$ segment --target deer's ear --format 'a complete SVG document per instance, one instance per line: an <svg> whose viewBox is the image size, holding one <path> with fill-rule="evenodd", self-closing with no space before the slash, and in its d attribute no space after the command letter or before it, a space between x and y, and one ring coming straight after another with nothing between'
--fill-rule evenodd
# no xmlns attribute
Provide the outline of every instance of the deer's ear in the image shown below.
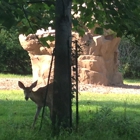
<svg viewBox="0 0 140 140"><path fill-rule="evenodd" d="M24 84L20 81L18 81L18 86L23 89L25 88Z"/></svg>
<svg viewBox="0 0 140 140"><path fill-rule="evenodd" d="M30 87L32 88L36 87L37 83L37 81L36 81L33 83L32 84Z"/></svg>

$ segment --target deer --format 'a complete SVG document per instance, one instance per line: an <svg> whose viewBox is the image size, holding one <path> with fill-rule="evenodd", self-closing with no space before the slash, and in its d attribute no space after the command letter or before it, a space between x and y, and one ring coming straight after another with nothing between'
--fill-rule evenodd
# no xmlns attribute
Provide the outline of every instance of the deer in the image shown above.
<svg viewBox="0 0 140 140"><path fill-rule="evenodd" d="M33 87L34 89L37 85L37 81L34 82L29 86L28 87L24 85L21 81L18 81L18 85L24 92L25 99L27 102L29 98L37 105L36 114L35 112L34 120L32 126L33 127L34 127L37 119L43 106L45 105L46 107L47 105L50 111L50 115L52 110L52 106L53 90L53 83L51 83L43 87L38 88L36 91L33 91ZM48 87L48 90L47 95L44 94L46 94L46 91ZM45 100L45 96L46 96L46 102Z"/></svg>

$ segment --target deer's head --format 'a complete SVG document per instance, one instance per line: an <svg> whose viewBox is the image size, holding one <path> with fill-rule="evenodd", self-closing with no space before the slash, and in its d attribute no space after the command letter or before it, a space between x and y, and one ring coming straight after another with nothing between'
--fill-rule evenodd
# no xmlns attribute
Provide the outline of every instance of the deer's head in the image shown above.
<svg viewBox="0 0 140 140"><path fill-rule="evenodd" d="M37 81L33 83L28 87L25 87L23 83L20 81L18 81L18 86L22 89L23 89L25 97L25 100L28 100L30 98L33 91L32 89L35 87L36 87L37 83Z"/></svg>

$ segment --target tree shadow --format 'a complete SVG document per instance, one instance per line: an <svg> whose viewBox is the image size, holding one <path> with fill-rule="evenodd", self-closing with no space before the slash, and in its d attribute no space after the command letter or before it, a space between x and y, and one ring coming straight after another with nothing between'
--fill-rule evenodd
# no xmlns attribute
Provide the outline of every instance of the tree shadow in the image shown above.
<svg viewBox="0 0 140 140"><path fill-rule="evenodd" d="M13 124L18 124L21 128L23 125L23 129L25 127L31 128L32 122L33 124L33 120L35 113L36 109L36 105L31 101L27 101L29 102L22 100L24 101L12 100L4 100L0 99L0 124L4 124L2 123L5 122L10 123L6 125L12 126L11 125L11 122L13 127ZM85 99L79 101L79 116L80 114L81 118L84 118L86 122L86 117L91 117L95 114L96 110L96 109L100 109L102 107L108 107L116 111L114 113L118 115L122 115L123 114L125 109L126 109L127 114L131 116L131 117L134 116L134 118L140 116L140 110L139 112L140 104L140 103L130 103L126 101L122 102L112 100L108 100L104 101L100 100L101 101L94 99L89 99L85 100ZM50 121L48 115L47 115L47 119L46 118L43 122L43 126L45 124L50 126ZM41 117L41 112L40 115L37 121L37 123L36 128L40 129L39 128ZM75 115L75 102L73 102L73 116L76 116ZM49 110L46 107L47 114ZM118 108L123 108L121 109L115 110L115 109ZM73 117L74 120L75 117ZM49 122L46 122L47 121Z"/></svg>
<svg viewBox="0 0 140 140"><path fill-rule="evenodd" d="M120 85L115 85L110 87L120 88L133 89L140 89L140 85L133 85L124 84Z"/></svg>
<svg viewBox="0 0 140 140"><path fill-rule="evenodd" d="M103 106L107 106L113 108L123 108L136 109L140 109L140 103L138 104L130 103L126 101L122 102L107 100L109 101L99 101L93 100L95 101L91 100L82 100L79 102L79 106L87 106L96 107L97 105L97 107L101 106L99 107Z"/></svg>

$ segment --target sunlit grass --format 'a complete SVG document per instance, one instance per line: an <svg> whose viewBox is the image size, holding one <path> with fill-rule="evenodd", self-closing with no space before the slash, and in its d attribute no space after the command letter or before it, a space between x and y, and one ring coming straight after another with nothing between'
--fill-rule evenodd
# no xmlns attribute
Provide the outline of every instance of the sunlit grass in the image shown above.
<svg viewBox="0 0 140 140"><path fill-rule="evenodd" d="M24 75L10 74L6 74L0 73L0 78L31 78L33 76L31 75Z"/></svg>
<svg viewBox="0 0 140 140"><path fill-rule="evenodd" d="M9 140L7 139L14 140L54 140L86 140L86 139L90 140L94 139L95 140L133 140L131 139L139 140L140 135L139 131L140 117L140 94L133 94L117 93L113 94L108 92L107 94L95 93L79 93L79 127L78 132L75 132L75 115L76 117L75 110L75 98L73 101L73 125L74 131L70 134L64 131L61 132L59 137L52 137L51 123L48 116L43 120L43 126L41 131L39 131L40 124L41 120L41 114L37 121L36 125L34 129L31 128L31 126L36 109L36 105L31 100L27 101L24 100L23 90L0 90L0 139L5 140ZM126 84L139 84L140 80L130 80L127 79L123 81ZM6 75L0 74L0 77L7 78L7 77L14 78L24 77L25 76L13 75L8 74ZM48 114L48 110L46 108L47 112ZM127 134L122 134L125 132Z"/></svg>
<svg viewBox="0 0 140 140"><path fill-rule="evenodd" d="M140 85L140 79L125 79L123 80L124 84L135 85Z"/></svg>
<svg viewBox="0 0 140 140"><path fill-rule="evenodd" d="M37 122L36 126L33 130L31 127L36 108L36 105L31 100L27 101L24 100L24 96L21 90L6 91L2 90L4 91L0 91L0 136L2 140L6 140L8 139L13 140L17 140L21 139L25 140L48 140L46 139L53 140L66 140L64 139L71 140L71 139L78 140L84 140L88 139L91 140L93 139L98 140L103 138L105 140L113 140L112 136L117 140L127 140L127 138L121 137L114 132L114 129L120 129L112 127L113 130L110 130L111 124L116 126L117 125L112 123L114 117L122 117L126 115L130 118L135 122L136 121L140 122L140 94L113 94L107 93L109 94L87 93L79 93L79 128L77 134L74 130L71 134L62 131L60 137L51 137L52 132L51 128L51 124L48 117L43 120L43 126L41 131L39 131L41 116L41 114ZM111 118L111 123L108 127L108 123L109 119L102 117L111 109L112 113L109 117ZM73 126L75 126L75 100L73 103ZM103 124L103 131L99 132L101 128L98 127ZM119 126L120 125L125 125L120 122ZM103 108L103 112L99 111ZM114 119L118 122L119 120ZM135 123L134 126L135 128Z"/></svg>
<svg viewBox="0 0 140 140"><path fill-rule="evenodd" d="M31 75L24 75L10 74L6 74L0 73L0 78L30 78L33 76ZM140 85L140 79L127 79L129 78L123 80L124 85L125 84L134 85Z"/></svg>
<svg viewBox="0 0 140 140"><path fill-rule="evenodd" d="M113 112L117 115L121 115L123 114L125 109L127 110L127 114L132 117L136 120L140 120L139 115L140 117L140 109L139 111L140 105L140 94L121 94L123 93L115 94L107 94L89 93L81 93L83 94L79 95L79 108L80 112L85 112L90 113L86 116L92 117L90 116L91 112L93 112L95 113L97 109L100 109L102 107L107 107L112 108Z"/></svg>

